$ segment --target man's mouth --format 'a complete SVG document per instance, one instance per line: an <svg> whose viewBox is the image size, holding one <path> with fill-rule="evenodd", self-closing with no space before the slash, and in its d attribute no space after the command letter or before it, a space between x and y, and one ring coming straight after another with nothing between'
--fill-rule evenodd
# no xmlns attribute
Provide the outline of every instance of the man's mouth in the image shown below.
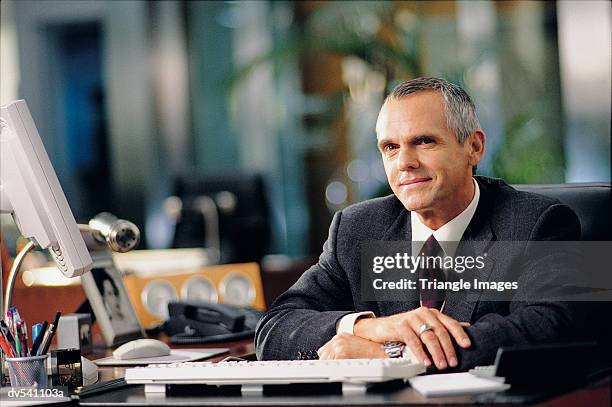
<svg viewBox="0 0 612 407"><path fill-rule="evenodd" d="M407 179L400 181L400 186L405 187L415 187L431 180L431 178L414 178L410 179Z"/></svg>

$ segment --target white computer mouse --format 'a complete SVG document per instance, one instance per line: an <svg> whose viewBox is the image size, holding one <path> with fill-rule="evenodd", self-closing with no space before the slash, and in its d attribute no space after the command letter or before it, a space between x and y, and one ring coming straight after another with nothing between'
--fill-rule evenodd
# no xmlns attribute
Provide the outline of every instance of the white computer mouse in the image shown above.
<svg viewBox="0 0 612 407"><path fill-rule="evenodd" d="M146 358L150 358L162 356L166 356L170 354L170 349L167 344L155 339L139 339L127 343L119 347L113 352L113 356L115 359L124 360Z"/></svg>

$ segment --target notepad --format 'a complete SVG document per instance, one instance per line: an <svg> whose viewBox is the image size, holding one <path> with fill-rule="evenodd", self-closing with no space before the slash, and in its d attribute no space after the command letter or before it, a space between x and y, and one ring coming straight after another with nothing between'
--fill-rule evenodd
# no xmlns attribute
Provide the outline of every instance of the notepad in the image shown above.
<svg viewBox="0 0 612 407"><path fill-rule="evenodd" d="M427 397L475 394L481 393L502 391L511 387L503 382L503 378L487 379L475 376L467 372L465 373L460 373L438 374L414 377L409 380L410 385L418 392Z"/></svg>

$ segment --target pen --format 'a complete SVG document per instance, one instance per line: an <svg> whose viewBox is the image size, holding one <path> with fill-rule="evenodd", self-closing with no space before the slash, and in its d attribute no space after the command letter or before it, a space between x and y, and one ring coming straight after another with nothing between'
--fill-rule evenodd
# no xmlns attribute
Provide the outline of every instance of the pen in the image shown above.
<svg viewBox="0 0 612 407"><path fill-rule="evenodd" d="M25 357L29 356L28 354L27 335L27 331L26 324L24 320L19 320L17 324L17 337L19 341L21 349L20 356Z"/></svg>
<svg viewBox="0 0 612 407"><path fill-rule="evenodd" d="M14 307L11 307L6 313L6 323L8 326L9 331L11 334L11 336L14 332L14 323L12 311Z"/></svg>
<svg viewBox="0 0 612 407"><path fill-rule="evenodd" d="M12 324L9 326L11 330L11 332L17 343L18 333L18 324L21 319L18 311L16 307L12 306L14 307L10 307L11 316L11 320Z"/></svg>
<svg viewBox="0 0 612 407"><path fill-rule="evenodd" d="M21 340L20 335L18 329L20 329L18 327L14 322L13 327L13 334L15 346L15 352L18 357L22 355L21 346Z"/></svg>
<svg viewBox="0 0 612 407"><path fill-rule="evenodd" d="M13 307L15 306L11 307L10 306L10 310L13 318L16 324L20 319L21 321L21 318L18 311L17 307Z"/></svg>
<svg viewBox="0 0 612 407"><path fill-rule="evenodd" d="M0 348L1 346L3 352L9 357L15 357L14 351L13 350L11 346L6 339L4 335L4 331L0 336Z"/></svg>
<svg viewBox="0 0 612 407"><path fill-rule="evenodd" d="M22 331L24 339L24 345L25 349L24 351L26 355L27 356L31 356L29 353L28 341L29 339L28 334L27 323L25 320L21 320L23 321Z"/></svg>
<svg viewBox="0 0 612 407"><path fill-rule="evenodd" d="M42 329L42 323L34 323L36 324L32 325L31 331L32 335L31 337L33 342L35 341Z"/></svg>
<svg viewBox="0 0 612 407"><path fill-rule="evenodd" d="M3 320L0 320L0 330L5 339L10 347L14 350L15 345L14 340L9 328Z"/></svg>
<svg viewBox="0 0 612 407"><path fill-rule="evenodd" d="M31 351L31 355L36 356L39 348L42 342L45 335L46 330L48 326L48 321L44 320L43 324L35 324L37 325L41 325L38 330L39 331L36 336L32 335L33 341L33 345Z"/></svg>
<svg viewBox="0 0 612 407"><path fill-rule="evenodd" d="M33 345L41 331L42 327L42 323L36 323L32 325L31 332L32 345Z"/></svg>
<svg viewBox="0 0 612 407"><path fill-rule="evenodd" d="M15 307L10 307L13 323L12 330L13 328L13 334L15 337L17 332L18 327L17 326L21 318L17 308Z"/></svg>
<svg viewBox="0 0 612 407"><path fill-rule="evenodd" d="M53 322L50 326L43 340L43 343L39 349L38 355L43 355L47 353L56 330L61 314L62 313L58 311Z"/></svg>

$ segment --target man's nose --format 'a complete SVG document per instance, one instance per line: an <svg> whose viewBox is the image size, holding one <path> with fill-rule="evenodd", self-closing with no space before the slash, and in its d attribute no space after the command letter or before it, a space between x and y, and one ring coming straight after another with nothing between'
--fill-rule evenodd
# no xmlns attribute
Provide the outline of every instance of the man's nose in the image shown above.
<svg viewBox="0 0 612 407"><path fill-rule="evenodd" d="M419 162L417 157L415 153L412 149L408 148L400 148L398 159L398 170L403 171L418 168L419 166Z"/></svg>

